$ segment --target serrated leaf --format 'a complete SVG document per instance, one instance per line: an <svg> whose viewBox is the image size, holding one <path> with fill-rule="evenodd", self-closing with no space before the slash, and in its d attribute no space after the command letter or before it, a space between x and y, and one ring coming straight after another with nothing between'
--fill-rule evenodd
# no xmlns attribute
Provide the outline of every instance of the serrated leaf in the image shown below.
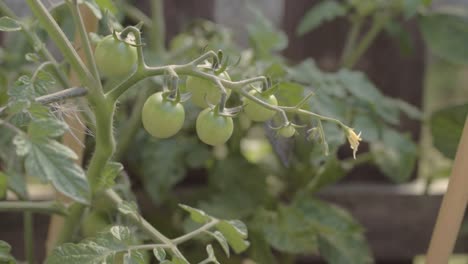
<svg viewBox="0 0 468 264"><path fill-rule="evenodd" d="M0 31L8 32L17 31L21 30L22 29L21 25L18 21L6 16L4 16L0 18Z"/></svg>
<svg viewBox="0 0 468 264"><path fill-rule="evenodd" d="M157 260L161 262L165 260L166 256L166 251L162 248L154 248L153 251L153 253Z"/></svg>
<svg viewBox="0 0 468 264"><path fill-rule="evenodd" d="M48 138L55 138L63 135L68 129L68 125L64 122L60 120L53 118L47 118L45 119L40 119L31 121L28 127L28 135L34 140L38 140Z"/></svg>
<svg viewBox="0 0 468 264"><path fill-rule="evenodd" d="M16 262L14 258L11 254L11 246L7 243L4 241L0 240L0 263L11 264L17 263Z"/></svg>
<svg viewBox="0 0 468 264"><path fill-rule="evenodd" d="M117 239L121 241L126 241L130 238L131 234L131 233L128 227L120 226L114 226L110 228L110 233Z"/></svg>
<svg viewBox="0 0 468 264"><path fill-rule="evenodd" d="M46 139L37 141L26 138L22 135L15 136L14 144L16 145L18 154L25 154L25 167L28 175L35 176L44 181L50 181L58 191L75 200L82 203L88 203L89 199L89 187L83 169L73 162L77 157L73 151L67 147L54 140Z"/></svg>
<svg viewBox="0 0 468 264"><path fill-rule="evenodd" d="M133 237L131 236L124 240L124 234L119 234L119 239L113 234L108 232L104 233L100 233L97 238L86 240L78 244L66 243L57 248L54 249L46 261L47 264L60 264L67 263L74 264L72 263L81 264L91 264L114 263L114 258L117 254L126 252L129 250L129 246L133 243ZM140 261L142 259L141 254L132 252L131 257L132 261L138 261L133 263L145 263ZM114 229L114 232L119 232L125 229L120 227Z"/></svg>
<svg viewBox="0 0 468 264"><path fill-rule="evenodd" d="M453 15L433 13L422 17L420 20L420 24L424 40L434 54L452 62L468 65L468 50L466 47L466 43L468 43L468 18Z"/></svg>
<svg viewBox="0 0 468 264"><path fill-rule="evenodd" d="M276 29L270 21L262 14L260 10L254 8L250 8L254 18L255 18L255 23L247 25L247 30L249 35L250 41L257 53L257 56L262 57L270 57L272 52L280 51L287 47L288 40L286 34L278 29Z"/></svg>
<svg viewBox="0 0 468 264"><path fill-rule="evenodd" d="M189 213L192 220L198 223L204 223L208 222L211 218L211 217L207 215L204 211L186 205L180 204L179 205L180 207Z"/></svg>
<svg viewBox="0 0 468 264"><path fill-rule="evenodd" d="M130 214L137 214L138 212L138 208L137 204L133 202L124 201L118 205L118 211L125 215Z"/></svg>
<svg viewBox="0 0 468 264"><path fill-rule="evenodd" d="M186 167L183 163L193 145L191 140L185 139L174 138L163 140L154 140L145 133L140 135L135 144L133 144L134 148L129 151L135 155L128 155L131 167L135 167L135 171L140 174L142 179L144 188L154 204L160 204L167 199L172 188L186 176ZM139 148L143 144L145 148Z"/></svg>
<svg viewBox="0 0 468 264"><path fill-rule="evenodd" d="M222 233L218 231L214 231L216 232L208 232L208 234L215 238L218 242L228 258L230 257L230 253L229 246L226 239Z"/></svg>
<svg viewBox="0 0 468 264"><path fill-rule="evenodd" d="M250 243L244 239L247 238L247 230L245 224L238 220L233 220L229 221L223 220L216 224L216 228L223 234L229 244L237 254L241 253L247 249Z"/></svg>
<svg viewBox="0 0 468 264"><path fill-rule="evenodd" d="M347 6L339 2L332 0L326 0L322 1L306 12L299 25L295 33L300 36L315 29L323 23L329 21L333 20L339 17L344 16L347 12Z"/></svg>
<svg viewBox="0 0 468 264"><path fill-rule="evenodd" d="M458 148L463 129L468 113L468 104L447 107L433 113L430 120L430 124L434 146L444 155L449 158L454 159L456 152Z"/></svg>
<svg viewBox="0 0 468 264"><path fill-rule="evenodd" d="M108 162L106 165L102 174L102 176L99 180L99 185L98 189L105 190L110 188L115 185L115 180L118 176L123 170L123 166L121 163L115 162Z"/></svg>
<svg viewBox="0 0 468 264"><path fill-rule="evenodd" d="M255 223L261 231L266 241L274 248L280 251L295 254L313 254L317 253L318 247L317 236L317 232L313 226L309 223L302 212L292 207L280 206L276 212L261 211L257 214Z"/></svg>
<svg viewBox="0 0 468 264"><path fill-rule="evenodd" d="M363 235L363 229L353 218L349 213L338 207L308 197L306 198L293 201L293 206L302 212L309 225L313 226L318 231L318 245L320 254L328 263L335 264L360 264L373 263L371 252Z"/></svg>
<svg viewBox="0 0 468 264"><path fill-rule="evenodd" d="M383 130L382 141L378 142L373 142L371 145L371 149L375 162L383 173L392 180L399 183L407 181L410 177L415 167L417 154L417 148L408 135L404 135L392 129L387 128Z"/></svg>
<svg viewBox="0 0 468 264"><path fill-rule="evenodd" d="M130 251L124 255L124 264L145 264L146 262L144 256L141 252L137 251Z"/></svg>

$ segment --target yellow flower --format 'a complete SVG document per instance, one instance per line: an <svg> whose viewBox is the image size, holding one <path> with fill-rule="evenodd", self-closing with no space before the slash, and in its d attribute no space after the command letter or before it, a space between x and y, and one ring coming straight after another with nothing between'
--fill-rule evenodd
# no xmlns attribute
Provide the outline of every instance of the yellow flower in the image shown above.
<svg viewBox="0 0 468 264"><path fill-rule="evenodd" d="M361 140L362 142L361 133L360 131L359 134L356 134L352 129L348 127L346 131L346 135L351 148L353 151L353 156L355 160L356 158L356 154Z"/></svg>

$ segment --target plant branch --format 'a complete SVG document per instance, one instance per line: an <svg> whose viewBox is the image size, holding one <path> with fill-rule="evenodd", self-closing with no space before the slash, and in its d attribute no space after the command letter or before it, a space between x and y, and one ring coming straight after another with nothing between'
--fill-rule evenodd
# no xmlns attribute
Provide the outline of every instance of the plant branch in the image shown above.
<svg viewBox="0 0 468 264"><path fill-rule="evenodd" d="M176 245L180 244L193 238L215 226L215 225L219 223L219 220L215 219L212 220L199 228L188 233L182 236L176 238L172 240L172 243Z"/></svg>
<svg viewBox="0 0 468 264"><path fill-rule="evenodd" d="M155 228L140 215L135 213L126 214L129 218L131 220L149 235L153 241L157 242L161 242L168 246L173 254L185 260L185 258L174 243L167 237L160 232ZM105 190L105 194L116 208L124 201L122 199L114 190L110 189L106 191Z"/></svg>
<svg viewBox="0 0 468 264"><path fill-rule="evenodd" d="M97 67L89 39L86 28L84 24L83 19L81 13L79 9L78 2L77 0L73 0L73 4L68 0L67 3L71 11L73 19L78 30L81 40L81 46L83 46L87 64L93 75L95 79L100 81L100 76ZM102 84L98 81L97 84L102 91Z"/></svg>
<svg viewBox="0 0 468 264"><path fill-rule="evenodd" d="M30 212L39 213L50 214L67 215L67 209L54 201L41 201L37 202L29 201L2 201L0 204L0 212Z"/></svg>
<svg viewBox="0 0 468 264"><path fill-rule="evenodd" d="M381 31L390 19L392 17L391 14L385 13L376 13L373 18L373 22L371 27L367 33L364 36L358 45L353 51L350 55L343 60L343 66L347 68L352 68L362 56L367 49L368 49L370 45Z"/></svg>
<svg viewBox="0 0 468 264"><path fill-rule="evenodd" d="M348 33L341 57L341 64L344 65L345 61L345 60L355 48L356 42L359 36L364 20L364 18L360 16L356 15L356 16L351 18L351 23L352 23L350 31Z"/></svg>
<svg viewBox="0 0 468 264"><path fill-rule="evenodd" d="M161 56L165 54L165 28L164 9L164 5L163 0L152 0L151 3L152 10L151 43L153 49L157 55Z"/></svg>
<svg viewBox="0 0 468 264"><path fill-rule="evenodd" d="M34 256L34 231L33 214L30 212L24 212L23 215L24 236L24 240L26 255L27 262L30 264L34 264L35 257Z"/></svg>

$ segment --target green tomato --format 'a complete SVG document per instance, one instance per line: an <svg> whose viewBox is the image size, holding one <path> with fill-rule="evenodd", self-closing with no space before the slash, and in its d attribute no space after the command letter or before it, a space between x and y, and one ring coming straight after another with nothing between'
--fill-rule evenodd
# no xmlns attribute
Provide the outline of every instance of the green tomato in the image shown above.
<svg viewBox="0 0 468 264"><path fill-rule="evenodd" d="M223 116L216 113L210 108L205 108L198 116L196 122L196 128L197 134L201 141L209 145L215 146L223 144L230 138L233 132L233 121L231 117Z"/></svg>
<svg viewBox="0 0 468 264"><path fill-rule="evenodd" d="M176 103L163 98L161 91L148 97L142 109L142 122L144 127L148 133L157 138L167 138L173 136L182 128L185 117L185 113L183 105L180 103Z"/></svg>
<svg viewBox="0 0 468 264"><path fill-rule="evenodd" d="M244 107L244 111L249 118L253 121L262 122L266 121L272 118L276 113L276 111L269 109L268 109L261 105L257 103L246 98L246 104ZM271 105L277 106L278 102L275 96L271 95L266 97L261 95L255 90L253 90L249 91L249 95L250 94L260 99L261 99Z"/></svg>
<svg viewBox="0 0 468 264"><path fill-rule="evenodd" d="M293 126L289 125L281 128L280 128L278 132L282 137L289 138L293 136L295 134L296 130Z"/></svg>
<svg viewBox="0 0 468 264"><path fill-rule="evenodd" d="M193 103L197 106L201 108L207 108L208 106L207 101L211 104L218 104L221 98L221 92L219 88L218 88L216 84L209 80L204 79L196 77L188 76L186 83L186 90L191 93L191 98ZM224 72L220 74L219 73L219 77L226 80L230 80L229 75L225 72ZM231 91L230 89L227 89L227 98L229 98Z"/></svg>
<svg viewBox="0 0 468 264"><path fill-rule="evenodd" d="M109 77L123 77L131 73L137 61L137 53L136 48L122 41L115 39L113 35L108 35L98 42L94 53L97 66L99 70L104 76Z"/></svg>

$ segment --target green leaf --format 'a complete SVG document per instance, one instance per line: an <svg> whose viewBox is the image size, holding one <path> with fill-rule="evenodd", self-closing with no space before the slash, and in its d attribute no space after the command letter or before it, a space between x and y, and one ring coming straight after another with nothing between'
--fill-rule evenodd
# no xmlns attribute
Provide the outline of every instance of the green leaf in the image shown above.
<svg viewBox="0 0 468 264"><path fill-rule="evenodd" d="M170 192L175 185L185 178L187 167L184 162L192 149L196 148L197 144L195 138L179 138L177 137L164 140L156 140L151 138L144 132L139 135L128 156L130 163L130 167L135 168L135 170L141 177L145 189L152 201L156 204L160 204L167 199ZM138 147L145 146L145 148Z"/></svg>
<svg viewBox="0 0 468 264"><path fill-rule="evenodd" d="M260 263L277 264L277 259L273 254L271 249L269 245L265 239L262 233L257 231L251 231L249 235L249 238L251 242L251 245L249 249L249 257L251 257L256 263Z"/></svg>
<svg viewBox="0 0 468 264"><path fill-rule="evenodd" d="M382 141L371 143L371 149L375 162L379 168L384 174L395 182L399 183L407 181L410 177L415 167L417 154L417 148L409 136L400 133L392 129L388 128L383 130Z"/></svg>
<svg viewBox="0 0 468 264"><path fill-rule="evenodd" d="M318 251L317 236L317 232L312 225L310 225L302 212L292 207L280 206L277 211L261 211L257 214L255 224L261 231L266 241L274 248L280 251L295 254L314 254Z"/></svg>
<svg viewBox="0 0 468 264"><path fill-rule="evenodd" d="M119 174L123 171L123 166L121 163L115 162L108 162L105 167L102 176L99 180L99 184L98 188L102 190L105 190L110 188L115 185L115 180Z"/></svg>
<svg viewBox="0 0 468 264"><path fill-rule="evenodd" d="M16 263L15 259L14 258L11 254L11 246L7 243L1 240L0 241L0 263L8 264L12 264Z"/></svg>
<svg viewBox="0 0 468 264"><path fill-rule="evenodd" d="M47 118L45 119L39 119L31 121L28 127L28 134L32 140L38 140L46 138L55 138L63 135L68 129L68 125L64 122L60 120L53 118Z"/></svg>
<svg viewBox="0 0 468 264"><path fill-rule="evenodd" d="M247 229L245 225L241 221L237 220L225 221L227 220L223 220L216 224L216 228L221 232L226 239L229 244L237 254L241 253L246 250L249 246L249 242L245 240L247 237Z"/></svg>
<svg viewBox="0 0 468 264"><path fill-rule="evenodd" d="M422 5L427 5L427 0L404 0L403 3L403 7L405 19L408 19L412 17L417 14L418 8Z"/></svg>
<svg viewBox="0 0 468 264"><path fill-rule="evenodd" d="M137 214L138 212L138 208L137 204L133 202L124 201L118 205L118 211L125 215L130 214Z"/></svg>
<svg viewBox="0 0 468 264"><path fill-rule="evenodd" d="M324 187L333 183L342 178L346 174L346 170L343 168L343 164L334 157L330 157L332 158L327 159L324 165L320 167L315 177L310 182L307 187L308 192L314 192Z"/></svg>
<svg viewBox="0 0 468 264"><path fill-rule="evenodd" d="M211 218L211 217L207 215L204 211L188 206L187 205L179 204L180 207L186 211L190 213L190 216L192 220L198 223L204 223L208 222Z"/></svg>
<svg viewBox="0 0 468 264"><path fill-rule="evenodd" d="M371 252L363 235L363 229L353 218L349 213L338 207L308 197L308 198L293 201L293 206L302 212L306 220L318 233L318 245L321 256L330 264L360 264L373 263Z"/></svg>
<svg viewBox="0 0 468 264"><path fill-rule="evenodd" d="M468 19L466 18L453 15L433 13L422 17L420 21L420 24L424 40L434 54L452 62L463 64L468 64L468 50L466 47L466 43L468 43Z"/></svg>
<svg viewBox="0 0 468 264"><path fill-rule="evenodd" d="M106 10L106 9L115 14L117 13L117 9L114 4L112 0L95 0L97 4L101 9Z"/></svg>
<svg viewBox="0 0 468 264"><path fill-rule="evenodd" d="M142 253L138 251L130 251L124 255L124 264L145 264L147 263Z"/></svg>
<svg viewBox="0 0 468 264"><path fill-rule="evenodd" d="M153 253L157 260L160 261L160 262L165 260L166 256L166 251L162 248L154 248L153 251Z"/></svg>
<svg viewBox="0 0 468 264"><path fill-rule="evenodd" d="M18 154L26 155L25 160L25 167L28 175L35 176L44 181L50 181L58 191L75 200L82 203L89 203L89 187L83 170L74 161L77 157L73 151L67 147L54 140L47 139L41 140L28 139L23 135L17 135L14 140L14 144L16 145Z"/></svg>
<svg viewBox="0 0 468 264"><path fill-rule="evenodd" d="M5 16L4 16L0 18L0 31L9 32L22 30L21 24L17 21L9 17Z"/></svg>
<svg viewBox="0 0 468 264"><path fill-rule="evenodd" d="M6 194L8 186L8 176L4 173L0 171L0 200L3 200L6 196Z"/></svg>
<svg viewBox="0 0 468 264"><path fill-rule="evenodd" d="M101 20L103 16L99 6L98 5L95 0L79 0L79 2L84 3L91 11L97 19Z"/></svg>
<svg viewBox="0 0 468 264"><path fill-rule="evenodd" d="M332 0L325 0L317 4L312 8L308 10L302 19L295 33L300 36L304 34L313 30L319 26L324 22L333 20L338 17L344 16L347 12L347 6L339 2Z"/></svg>
<svg viewBox="0 0 468 264"><path fill-rule="evenodd" d="M444 155L449 158L454 159L459 143L463 129L468 113L468 104L462 104L464 105L453 106L447 107L433 113L430 120L430 123L433 141L434 146Z"/></svg>
<svg viewBox="0 0 468 264"><path fill-rule="evenodd" d="M134 240L133 239L134 237L127 227L116 226L111 228L112 231L104 233L100 233L97 238L86 240L78 244L66 243L53 250L51 254L46 261L47 264L61 264L66 263L75 264L90 264L113 263L117 254L129 251L129 246L133 244ZM131 258L133 262L129 263L141 263L142 258L139 253L132 253Z"/></svg>
<svg viewBox="0 0 468 264"><path fill-rule="evenodd" d="M218 242L222 248L228 258L229 258L230 254L229 246L227 241L223 234L221 232L217 231L213 232L208 232L208 234L215 238Z"/></svg>
<svg viewBox="0 0 468 264"><path fill-rule="evenodd" d="M287 47L288 40L285 33L275 28L271 22L261 13L261 11L255 8L250 8L254 18L255 18L255 23L247 25L247 29L251 43L260 58L271 57L273 52L280 51Z"/></svg>

